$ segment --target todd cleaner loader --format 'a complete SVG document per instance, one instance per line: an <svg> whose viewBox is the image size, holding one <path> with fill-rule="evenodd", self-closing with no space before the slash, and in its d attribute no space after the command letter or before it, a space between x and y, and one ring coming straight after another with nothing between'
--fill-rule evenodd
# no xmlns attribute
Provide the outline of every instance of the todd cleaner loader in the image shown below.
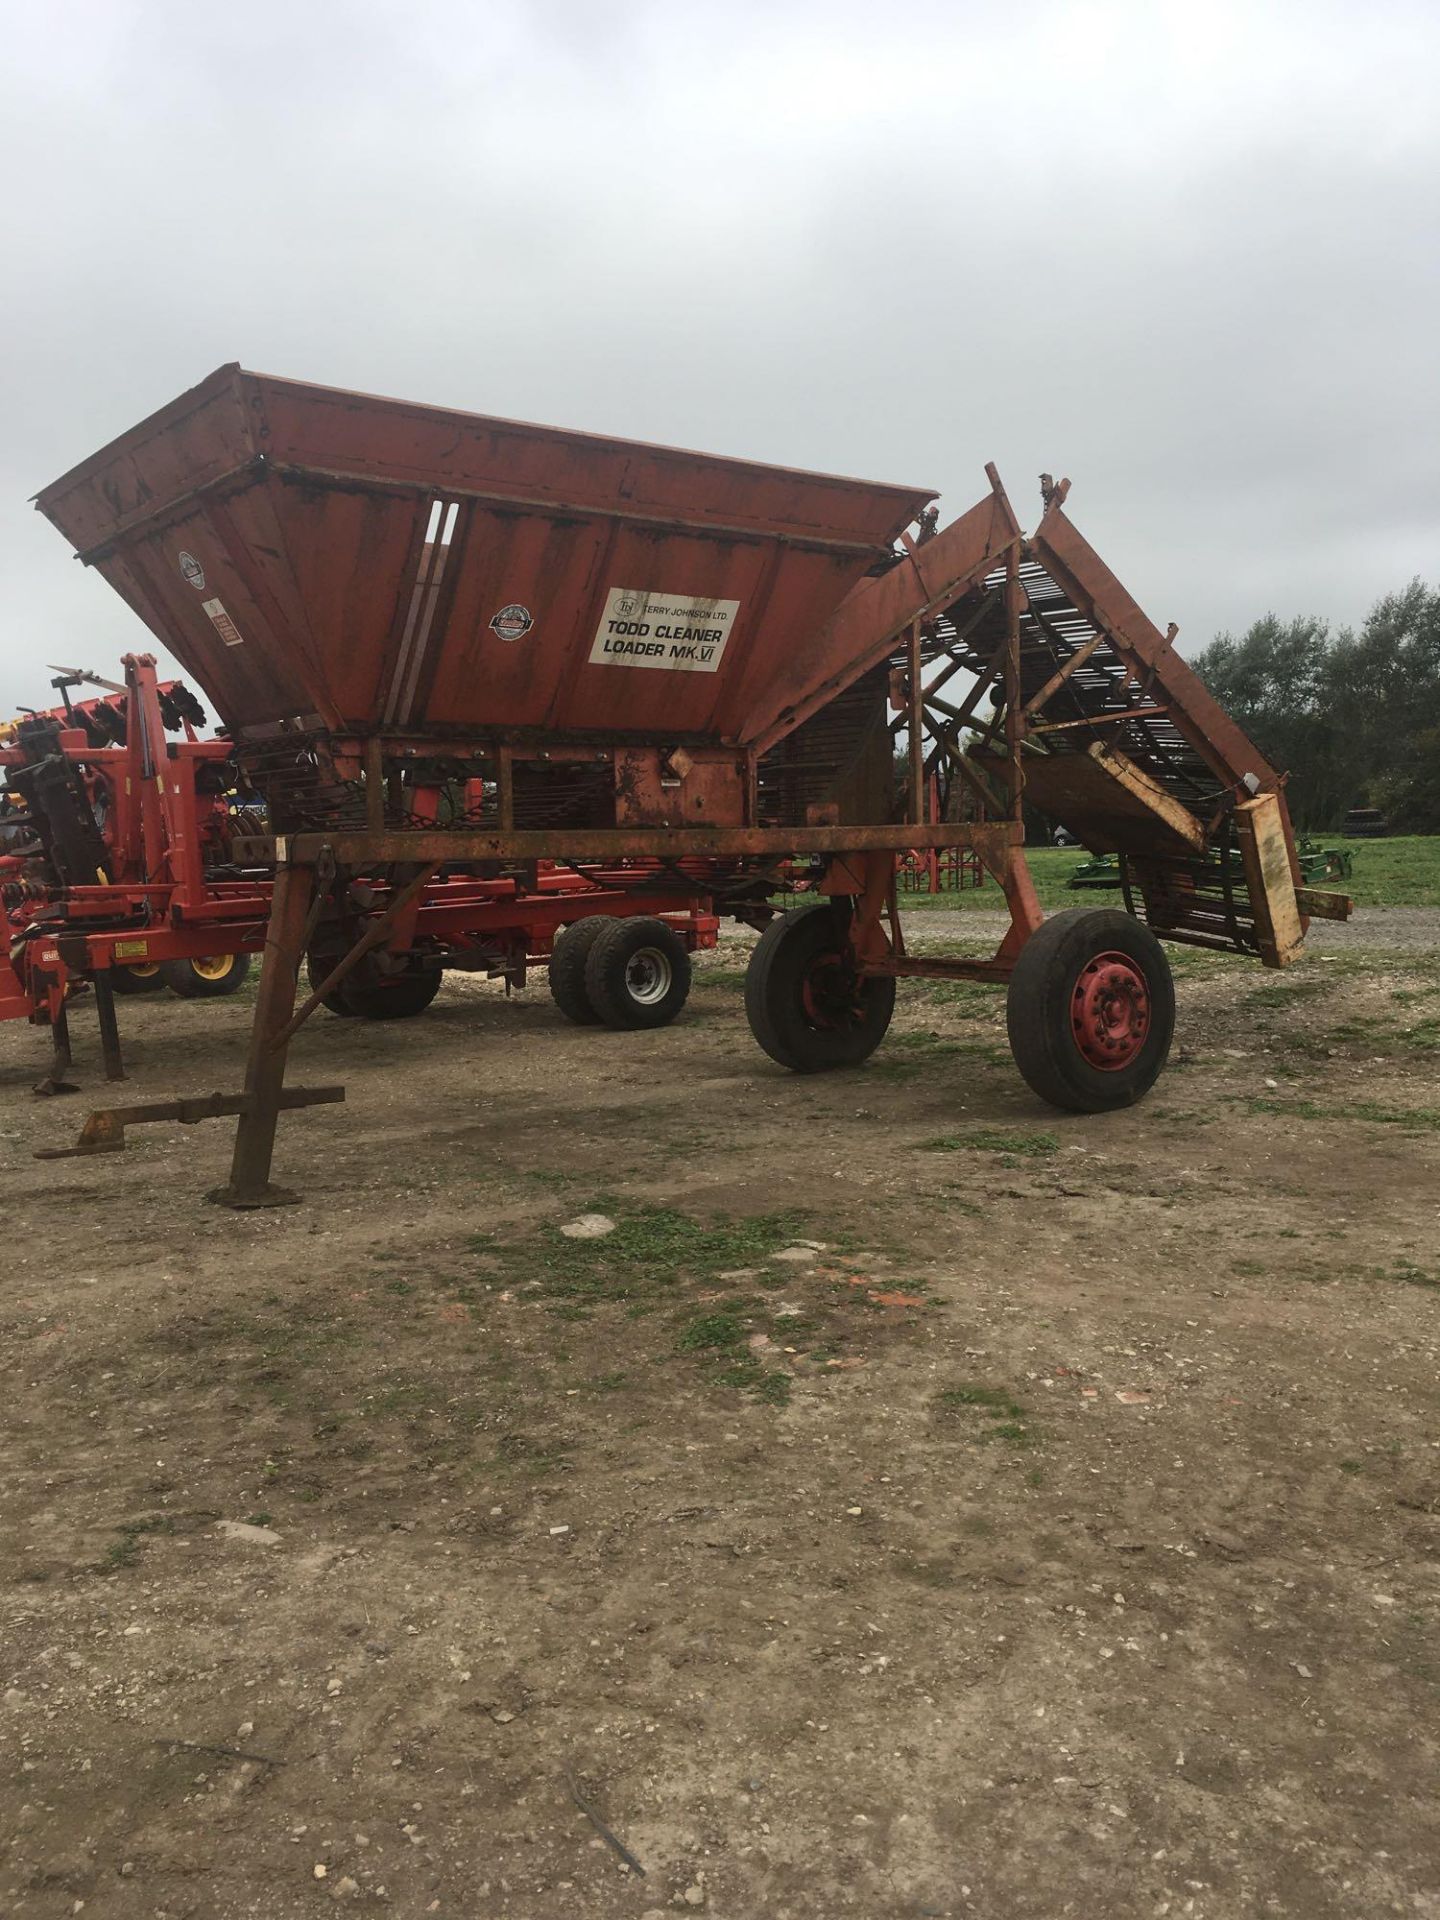
<svg viewBox="0 0 1440 1920"><path fill-rule="evenodd" d="M275 879L244 1086L206 1109L239 1115L227 1202L250 1207L289 1197L269 1181L279 1111L339 1092L285 1087L286 1049L299 1024L382 944L406 953L402 912L443 871L522 876L547 859L579 873L632 865L676 876L763 931L750 960L744 1004L756 1041L781 1066L803 1073L858 1066L882 1040L906 977L1007 979L1009 1039L1018 1069L1041 1099L1098 1112L1140 1098L1165 1065L1175 1014L1167 941L1238 952L1280 968L1298 952L1309 914L1344 914L1349 903L1302 887L1281 778L1203 687L1066 515L1067 482L1044 482L1043 517L1027 535L993 467L980 500L942 526L930 490L826 476L361 396L226 366L43 491L38 506L171 649L214 702L274 833ZM974 855L1003 892L1011 924L985 960L908 952L897 903L896 853L960 848ZM1121 856L1124 909L1041 915L1024 859L1021 806L1027 796L1089 849ZM297 1010L297 980L336 885L355 873L388 877L386 912L346 924L325 975ZM81 1150L119 1144L127 1115L92 1115ZM894 741L904 741L906 779L894 780Z"/></svg>

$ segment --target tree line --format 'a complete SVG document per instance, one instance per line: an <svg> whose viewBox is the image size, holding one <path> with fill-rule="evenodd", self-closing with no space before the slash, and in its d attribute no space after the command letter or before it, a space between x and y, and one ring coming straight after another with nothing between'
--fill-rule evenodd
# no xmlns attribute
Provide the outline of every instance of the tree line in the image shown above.
<svg viewBox="0 0 1440 1920"><path fill-rule="evenodd" d="M1440 591L1418 581L1378 601L1360 626L1332 632L1327 621L1303 616L1284 621L1269 613L1239 637L1222 633L1190 662L1203 681L1276 768L1289 771L1288 802L1299 830L1332 832L1353 807L1379 808L1395 832L1440 833Z"/></svg>

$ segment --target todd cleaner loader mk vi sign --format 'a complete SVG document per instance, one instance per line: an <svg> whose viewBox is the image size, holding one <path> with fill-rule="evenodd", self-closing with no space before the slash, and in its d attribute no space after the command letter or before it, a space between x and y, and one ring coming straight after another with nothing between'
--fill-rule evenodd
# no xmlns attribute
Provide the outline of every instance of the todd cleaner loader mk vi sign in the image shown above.
<svg viewBox="0 0 1440 1920"><path fill-rule="evenodd" d="M654 591L614 587L610 590L589 657L589 663L711 673L717 671L740 604L738 600L705 598Z"/></svg>

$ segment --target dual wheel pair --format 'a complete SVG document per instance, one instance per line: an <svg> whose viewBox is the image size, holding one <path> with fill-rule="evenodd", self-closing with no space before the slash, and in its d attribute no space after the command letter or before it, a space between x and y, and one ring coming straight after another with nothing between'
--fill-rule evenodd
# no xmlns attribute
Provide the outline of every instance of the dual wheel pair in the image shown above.
<svg viewBox="0 0 1440 1920"><path fill-rule="evenodd" d="M1120 910L1079 910L1055 914L1028 939L1010 978L1007 1000L1007 1033L1017 1066L1032 1090L1056 1107L1077 1111L1106 1111L1133 1103L1153 1084L1169 1053L1175 1014L1173 981L1163 948L1146 926ZM775 917L758 942L746 971L746 1013L757 1041L774 1060L796 1072L816 1072L857 1065L869 1056L888 1030L895 1002L895 978L858 973L849 940L849 904L827 904Z"/></svg>
<svg viewBox="0 0 1440 1920"><path fill-rule="evenodd" d="M688 996L691 974L689 955L681 938L663 921L642 915L623 919L598 915L570 924L556 937L549 968L550 990L561 1011L578 1024L604 1024L614 1028L637 1029L664 1026L677 1016ZM398 968L388 968L379 956L368 956L322 1002L334 1015L379 1020L410 1018L426 1009L439 990L444 969L415 955ZM313 949L306 959L310 990L318 988L334 967L340 950Z"/></svg>
<svg viewBox="0 0 1440 1920"><path fill-rule="evenodd" d="M244 953L228 953L196 958L180 958L146 965L116 966L109 971L112 988L119 993L135 995L158 992L167 987L179 997L187 999L223 997L238 991L248 977L251 969L251 956Z"/></svg>
<svg viewBox="0 0 1440 1920"><path fill-rule="evenodd" d="M564 927L555 939L549 964L549 989L559 1010L578 1025L602 1024L617 1030L654 1029L671 1023L683 1008L691 986L691 961L683 939L661 919L650 916L615 917L596 914Z"/></svg>

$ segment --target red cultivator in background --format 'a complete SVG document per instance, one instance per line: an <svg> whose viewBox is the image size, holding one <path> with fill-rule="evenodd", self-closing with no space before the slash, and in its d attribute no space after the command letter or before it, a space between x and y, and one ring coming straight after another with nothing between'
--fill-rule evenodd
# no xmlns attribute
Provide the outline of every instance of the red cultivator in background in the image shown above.
<svg viewBox="0 0 1440 1920"><path fill-rule="evenodd" d="M159 683L151 656L127 657L123 685L64 670L56 683L64 704L24 715L0 731L0 767L6 776L0 809L0 895L7 937L0 963L0 1018L26 1017L53 1030L58 1066L69 1065L67 1005L80 979L93 978L109 1075L121 1077L112 992L150 992L167 985L187 998L233 992L244 982L251 952L262 948L270 876L248 872L233 856L235 834L256 831L264 816L238 796L228 742L199 738L205 712L182 682ZM69 689L85 682L104 688L102 696L74 702Z"/></svg>
<svg viewBox="0 0 1440 1920"><path fill-rule="evenodd" d="M897 856L896 883L899 892L937 895L982 887L984 880L984 865L973 848L954 846L945 848L932 846L904 850ZM945 815L938 772L931 771L925 784L925 824L938 824ZM904 706L903 693L898 700L892 695L892 704ZM892 731L898 730L904 721L892 722ZM983 820L983 812L977 807L971 810Z"/></svg>
<svg viewBox="0 0 1440 1920"><path fill-rule="evenodd" d="M26 715L0 729L0 896L7 938L0 952L0 1017L50 1026L56 1058L48 1092L71 1063L67 1008L86 985L93 989L108 1078L124 1078L113 995L170 989L184 998L227 996L245 984L252 954L263 950L273 891L273 854L262 800L245 785L228 740L200 738L206 715L183 682L160 682L150 655L125 657L123 684L62 670L62 706ZM334 1014L389 1019L418 1014L433 998L445 969L480 971L523 985L528 961L549 956L552 992L570 1019L632 1027L662 1025L677 1014L689 989L689 951L714 945L718 923L702 890L681 871L618 867L582 873L545 862L528 875L433 874L419 890L384 873L331 887L310 930L307 948L313 985L363 935L371 940L364 964L323 995ZM426 800L437 821L455 798L442 784ZM73 702L69 689L84 682L104 688L102 696Z"/></svg>

